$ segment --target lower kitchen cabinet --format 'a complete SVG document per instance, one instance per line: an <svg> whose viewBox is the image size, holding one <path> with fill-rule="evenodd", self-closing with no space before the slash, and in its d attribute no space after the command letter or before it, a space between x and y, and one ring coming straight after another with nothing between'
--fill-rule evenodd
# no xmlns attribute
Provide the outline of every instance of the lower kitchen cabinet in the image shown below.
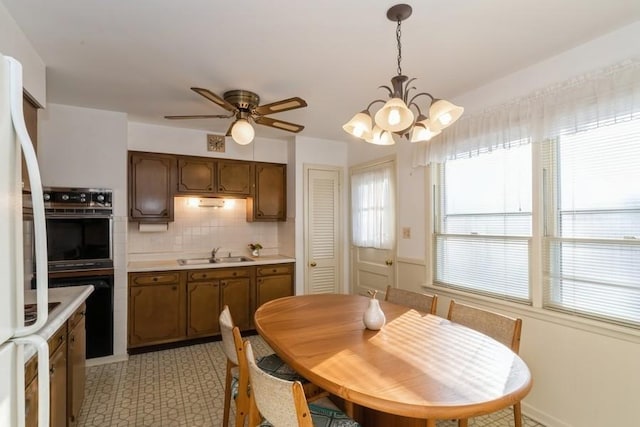
<svg viewBox="0 0 640 427"><path fill-rule="evenodd" d="M84 303L68 321L68 336L67 361L68 365L67 382L67 410L68 426L73 427L77 426L79 415L85 392L86 368L86 323L85 319L86 307Z"/></svg>
<svg viewBox="0 0 640 427"><path fill-rule="evenodd" d="M129 273L128 332L128 348L130 349L220 335L219 314L224 306L228 305L235 323L242 332L253 328L253 315L256 308L268 301L294 294L294 263L199 269L175 271L137 272Z"/></svg>
<svg viewBox="0 0 640 427"><path fill-rule="evenodd" d="M128 315L129 325L128 341L130 348L177 341L185 337L184 275L180 272L170 271L172 272L146 273L129 274L129 296Z"/></svg>
<svg viewBox="0 0 640 427"><path fill-rule="evenodd" d="M37 356L33 356L25 366L25 427L38 427L38 397Z"/></svg>
<svg viewBox="0 0 640 427"><path fill-rule="evenodd" d="M249 329L251 322L251 299L250 299L252 267L244 268L223 268L192 271L187 274L187 282L188 303L187 312L187 335L191 338L215 335L220 333L218 318L223 306L228 305L237 326L242 330Z"/></svg>
<svg viewBox="0 0 640 427"><path fill-rule="evenodd" d="M293 283L294 263L290 264L279 264L258 266L256 269L256 309L266 302L279 298L294 295Z"/></svg>
<svg viewBox="0 0 640 427"><path fill-rule="evenodd" d="M78 417L85 393L85 378L86 360L85 345L86 341L85 318L86 307L83 303L69 319L66 323L62 325L48 341L49 351L50 418L50 427L73 427L77 425ZM27 363L25 367L25 427L38 427L38 382L37 369L38 363L36 354Z"/></svg>
<svg viewBox="0 0 640 427"><path fill-rule="evenodd" d="M219 333L218 319L215 313L219 306L220 296L220 285L218 281L204 281L206 282L187 283L187 311L188 315L187 324L187 336L192 337L205 336Z"/></svg>
<svg viewBox="0 0 640 427"><path fill-rule="evenodd" d="M49 341L49 349L50 353L49 364L50 402L50 425L53 427L65 427L67 423L67 325L65 324L59 330Z"/></svg>

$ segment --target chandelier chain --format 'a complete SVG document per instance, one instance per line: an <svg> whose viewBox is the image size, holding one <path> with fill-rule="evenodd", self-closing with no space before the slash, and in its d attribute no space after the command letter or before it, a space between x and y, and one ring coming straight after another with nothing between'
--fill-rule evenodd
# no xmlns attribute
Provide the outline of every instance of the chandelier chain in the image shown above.
<svg viewBox="0 0 640 427"><path fill-rule="evenodd" d="M398 52L397 61L397 69L398 75L402 75L402 70L401 65L402 55L401 34L401 20L398 20L397 23L396 33L397 45Z"/></svg>

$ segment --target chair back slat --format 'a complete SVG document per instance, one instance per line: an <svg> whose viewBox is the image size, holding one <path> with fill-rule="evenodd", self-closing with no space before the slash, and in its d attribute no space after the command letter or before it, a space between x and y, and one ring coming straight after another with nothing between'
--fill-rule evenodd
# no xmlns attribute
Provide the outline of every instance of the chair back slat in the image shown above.
<svg viewBox="0 0 640 427"><path fill-rule="evenodd" d="M519 350L522 322L520 318L513 318L478 308L458 303L452 300L450 304L447 318L451 321L468 327L489 336L508 347L517 354Z"/></svg>
<svg viewBox="0 0 640 427"><path fill-rule="evenodd" d="M425 313L436 314L437 304L437 295L430 295L388 286L386 291L385 300L386 301L412 308Z"/></svg>

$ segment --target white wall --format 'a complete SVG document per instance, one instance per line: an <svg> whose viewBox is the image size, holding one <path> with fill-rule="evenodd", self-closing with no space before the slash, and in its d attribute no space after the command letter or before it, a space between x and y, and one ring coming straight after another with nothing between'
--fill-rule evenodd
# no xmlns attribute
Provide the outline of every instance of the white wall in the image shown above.
<svg viewBox="0 0 640 427"><path fill-rule="evenodd" d="M287 145L285 141L281 140L256 137L253 143L243 146L233 142L231 138L227 138L225 152L207 152L207 131L156 125L134 122L130 122L128 128L128 148L131 150L211 157L280 163L287 163Z"/></svg>
<svg viewBox="0 0 640 427"><path fill-rule="evenodd" d="M23 85L27 92L42 106L46 106L46 83L45 64L28 40L13 18L6 9L4 5L0 2L0 53L4 55L13 57L21 63L23 68Z"/></svg>
<svg viewBox="0 0 640 427"><path fill-rule="evenodd" d="M342 194L342 221L341 225L344 238L342 244L342 292L349 293L348 270L348 255L349 241L347 233L348 229L347 188L346 180L347 174L347 145L343 142L320 139L301 136L297 136L292 143L295 147L290 147L290 152L295 155L295 223L295 254L297 267L296 272L296 294L304 294L304 272L305 268L304 247L304 165L320 165L341 168L343 177Z"/></svg>
<svg viewBox="0 0 640 427"><path fill-rule="evenodd" d="M39 158L44 186L112 188L114 197L114 334L114 360L126 357L127 328L127 280L126 271L127 183L127 114L55 104L50 104L39 115Z"/></svg>

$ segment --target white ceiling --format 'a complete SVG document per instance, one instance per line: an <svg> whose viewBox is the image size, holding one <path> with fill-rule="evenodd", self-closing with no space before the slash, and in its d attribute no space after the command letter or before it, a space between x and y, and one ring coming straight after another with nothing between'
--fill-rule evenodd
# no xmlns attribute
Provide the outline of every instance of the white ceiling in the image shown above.
<svg viewBox="0 0 640 427"><path fill-rule="evenodd" d="M387 84L396 71L395 23L386 19L386 10L397 2L377 0L235 0L1 0L47 65L48 102L124 112L128 113L131 120L224 133L230 122L224 119L202 119L178 122L165 120L163 115L222 114L226 111L189 90L191 86L205 87L218 94L231 89L246 89L258 93L263 104L298 95L308 102L309 107L272 116L305 125L302 135L339 140L349 138L340 127L373 99L387 96L379 86ZM422 0L413 2L413 15L402 25L403 73L416 79L417 90L448 99L640 19L640 0ZM257 136L280 138L290 135L286 132L257 125Z"/></svg>

